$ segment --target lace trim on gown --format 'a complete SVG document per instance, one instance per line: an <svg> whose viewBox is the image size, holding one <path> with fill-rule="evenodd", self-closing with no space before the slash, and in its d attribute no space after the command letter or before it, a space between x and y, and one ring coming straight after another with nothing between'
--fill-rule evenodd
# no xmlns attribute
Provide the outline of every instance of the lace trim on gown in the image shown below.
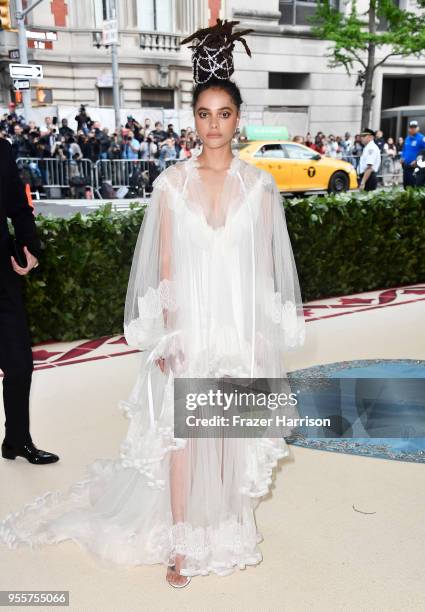
<svg viewBox="0 0 425 612"><path fill-rule="evenodd" d="M272 292L266 302L267 312L273 322L283 330L285 335L285 342L287 346L296 346L305 342L305 328L299 326L296 305L287 299L282 305L282 297L280 292Z"/></svg>
<svg viewBox="0 0 425 612"><path fill-rule="evenodd" d="M138 305L139 317L124 327L125 337L130 345L136 345L144 348L148 345L159 342L165 331L163 312L163 308L174 312L178 307L178 302L176 289L174 281L167 279L162 279L156 289L150 286L144 296L138 298Z"/></svg>
<svg viewBox="0 0 425 612"><path fill-rule="evenodd" d="M66 492L50 491L27 504L18 512L8 514L0 524L0 540L11 550L27 544L34 550L44 544L56 544L69 538L92 555L97 562L108 568L126 568L138 565L161 563L172 564L177 554L185 555L187 562L181 574L193 576L213 573L224 576L238 569L261 562L262 556L257 544L264 539L256 527L254 515L255 504L246 504L242 515L233 515L220 521L218 525L203 527L194 527L191 523L182 521L174 523L171 516L167 522L160 521L155 524L154 517L161 502L164 483L155 477L154 462L157 466L161 461L162 451L148 463L148 469L143 468L143 461L98 459L86 468L87 478L74 484ZM145 484L152 486L151 503L153 511L147 515L142 527L126 529L128 524L108 519L108 515L95 509L97 490L101 493L106 490L108 482L112 483L123 478L122 490L140 488L142 502ZM258 498L266 494L272 481L272 472L279 458L286 457L289 453L285 440L258 440L252 446L248 464L245 492L248 498ZM170 439L169 432L162 431L159 439L164 442L163 453L167 452L173 446L166 446ZM129 476L123 479L124 472ZM179 447L180 441L174 440Z"/></svg>

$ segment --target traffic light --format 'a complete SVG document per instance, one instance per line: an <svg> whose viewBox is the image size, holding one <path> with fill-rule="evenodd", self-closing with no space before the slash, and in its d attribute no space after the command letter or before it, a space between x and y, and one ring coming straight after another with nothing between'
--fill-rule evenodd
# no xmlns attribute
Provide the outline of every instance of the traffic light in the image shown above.
<svg viewBox="0 0 425 612"><path fill-rule="evenodd" d="M10 0L0 0L0 29L7 30L12 30Z"/></svg>
<svg viewBox="0 0 425 612"><path fill-rule="evenodd" d="M20 105L24 102L23 101L22 91L18 91L14 90L13 93L13 102L14 100L15 104Z"/></svg>
<svg viewBox="0 0 425 612"><path fill-rule="evenodd" d="M45 105L53 103L53 99L52 91L53 90L40 87L37 87L35 91L35 98L36 102L40 105Z"/></svg>

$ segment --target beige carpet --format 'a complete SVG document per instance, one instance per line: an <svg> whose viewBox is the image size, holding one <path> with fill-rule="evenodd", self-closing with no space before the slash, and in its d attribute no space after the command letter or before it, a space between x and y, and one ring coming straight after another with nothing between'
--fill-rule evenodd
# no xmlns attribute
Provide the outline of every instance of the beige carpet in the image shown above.
<svg viewBox="0 0 425 612"><path fill-rule="evenodd" d="M69 590L71 612L119 612L176 610L181 611L358 611L425 611L425 465L319 451L291 446L291 458L281 463L272 492L257 509L257 524L265 539L260 545L263 555L263 563L227 577L195 577L187 589L174 590L164 581L165 570L162 566L140 567L129 570L104 570L72 541L45 547L35 554L29 549L11 551L0 545L0 590ZM99 353L114 354L109 344L90 354L79 348L86 361L71 357L66 366L55 366L55 357L43 356L44 366L34 373L31 408L32 436L38 447L61 454L61 462L47 466L33 466L22 459L7 461L0 458L0 518L49 490L64 489L84 476L85 466L98 457L114 457L125 434L128 422L117 408L118 401L127 397L137 372L139 355L131 354L98 359ZM425 358L425 301L417 295L386 306L372 306L352 313L345 309L326 319L328 312L312 315L307 327L307 341L302 351L288 355L288 370L336 361L369 358ZM73 348L76 342L34 348L60 353ZM114 344L115 354L126 349Z"/></svg>

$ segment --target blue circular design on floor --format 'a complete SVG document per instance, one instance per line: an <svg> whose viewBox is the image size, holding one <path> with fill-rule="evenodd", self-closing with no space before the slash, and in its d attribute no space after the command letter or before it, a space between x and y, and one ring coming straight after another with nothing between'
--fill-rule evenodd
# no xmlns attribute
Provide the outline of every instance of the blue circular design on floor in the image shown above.
<svg viewBox="0 0 425 612"><path fill-rule="evenodd" d="M353 437L337 438L309 438L301 436L286 438L289 444L333 452L339 452L374 457L405 461L425 463L425 437L409 437L408 426L405 438L357 437L353 431ZM367 360L359 360L336 362L288 372L288 379L312 379L316 378L347 379L348 386L351 378L383 378L390 379L395 378L425 379L425 360L405 359L369 359ZM399 387L394 388L394 395L387 402L389 413L399 407L402 400L396 395L404 389Z"/></svg>

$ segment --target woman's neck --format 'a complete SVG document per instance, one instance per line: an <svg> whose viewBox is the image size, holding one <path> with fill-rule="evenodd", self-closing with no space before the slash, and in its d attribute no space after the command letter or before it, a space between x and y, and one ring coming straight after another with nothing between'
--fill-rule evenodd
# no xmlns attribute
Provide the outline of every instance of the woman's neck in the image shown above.
<svg viewBox="0 0 425 612"><path fill-rule="evenodd" d="M203 146L202 152L198 155L197 159L201 164L203 168L209 169L218 172L228 168L230 165L234 156L230 147L214 149L207 149Z"/></svg>

